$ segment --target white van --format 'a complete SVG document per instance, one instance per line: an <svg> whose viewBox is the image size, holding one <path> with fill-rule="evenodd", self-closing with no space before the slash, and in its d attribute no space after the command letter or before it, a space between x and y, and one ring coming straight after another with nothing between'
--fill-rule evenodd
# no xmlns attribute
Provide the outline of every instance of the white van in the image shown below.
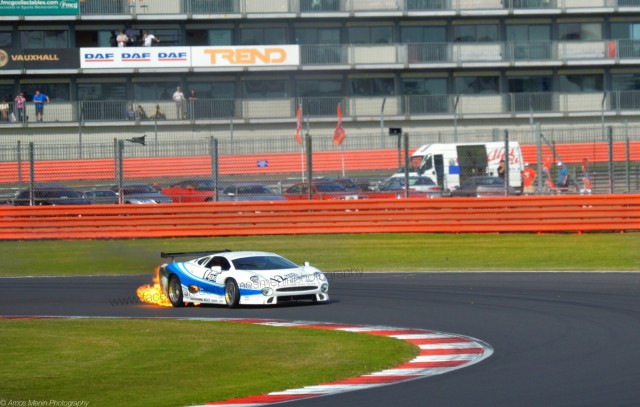
<svg viewBox="0 0 640 407"><path fill-rule="evenodd" d="M489 142L487 143L443 143L423 145L411 155L409 163L411 174L429 177L444 189L449 191L458 187L468 177L481 175L498 176L498 169L501 160L505 159L505 142ZM509 142L509 172L508 177L509 185L521 192L522 180L522 173L524 166L519 142Z"/></svg>

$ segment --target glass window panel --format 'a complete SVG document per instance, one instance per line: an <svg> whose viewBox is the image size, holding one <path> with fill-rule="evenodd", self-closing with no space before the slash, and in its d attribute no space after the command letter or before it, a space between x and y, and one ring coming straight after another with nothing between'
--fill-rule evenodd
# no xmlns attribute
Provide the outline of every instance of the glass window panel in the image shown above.
<svg viewBox="0 0 640 407"><path fill-rule="evenodd" d="M297 43L302 44L340 44L340 30L337 28L302 28L296 30L296 35Z"/></svg>
<svg viewBox="0 0 640 407"><path fill-rule="evenodd" d="M577 40L581 39L580 24L576 23L564 23L559 25L559 39L565 41Z"/></svg>
<svg viewBox="0 0 640 407"><path fill-rule="evenodd" d="M367 44L371 42L369 31L368 27L350 27L348 31L349 39L349 44Z"/></svg>
<svg viewBox="0 0 640 407"><path fill-rule="evenodd" d="M217 45L222 46L229 45L233 45L233 35L232 30L208 30L208 39L209 45Z"/></svg>
<svg viewBox="0 0 640 407"><path fill-rule="evenodd" d="M568 93L591 92L598 92L603 91L603 75L594 74L592 75L560 75L560 91Z"/></svg>
<svg viewBox="0 0 640 407"><path fill-rule="evenodd" d="M478 25L477 28L477 42L496 42L498 39L497 26L493 25Z"/></svg>
<svg viewBox="0 0 640 407"><path fill-rule="evenodd" d="M581 33L582 37L582 40L589 41L597 41L602 40L602 27L600 23L586 23L582 25Z"/></svg>
<svg viewBox="0 0 640 407"><path fill-rule="evenodd" d="M371 27L371 42L375 44L382 44L391 43L393 39L393 32L392 27Z"/></svg>
<svg viewBox="0 0 640 407"><path fill-rule="evenodd" d="M40 90L44 94L48 96L52 102L59 102L70 101L70 83L48 83L45 82L41 83L21 84L21 91L25 91L25 96L28 101L31 101L36 90Z"/></svg>
<svg viewBox="0 0 640 407"><path fill-rule="evenodd" d="M82 83L77 85L77 93L78 91L77 99L80 100L126 100L126 87L124 83Z"/></svg>
<svg viewBox="0 0 640 407"><path fill-rule="evenodd" d="M20 39L21 47L28 49L48 48L52 49L61 48L68 48L69 44L69 32L65 30L58 30L36 31L27 30L25 31L20 31Z"/></svg>
<svg viewBox="0 0 640 407"><path fill-rule="evenodd" d="M341 80L337 79L335 80L300 80L296 82L296 93L298 97L338 97L342 95L342 84Z"/></svg>
<svg viewBox="0 0 640 407"><path fill-rule="evenodd" d="M240 31L240 45L262 45L283 44L287 44L287 38L285 28L245 28Z"/></svg>
<svg viewBox="0 0 640 407"><path fill-rule="evenodd" d="M189 81L188 92L192 89L195 89L198 99L235 99L235 83L230 81L222 82L209 82ZM188 97L188 93L184 94Z"/></svg>
<svg viewBox="0 0 640 407"><path fill-rule="evenodd" d="M287 80L248 80L243 82L243 96L247 98L261 99L272 98L288 98L288 84Z"/></svg>
<svg viewBox="0 0 640 407"><path fill-rule="evenodd" d="M350 87L353 96L391 96L395 94L394 85L394 80L391 78L359 78L350 80Z"/></svg>
<svg viewBox="0 0 640 407"><path fill-rule="evenodd" d="M11 31L0 31L0 47L4 48L8 48L12 47L12 35Z"/></svg>
<svg viewBox="0 0 640 407"><path fill-rule="evenodd" d="M447 94L447 78L404 78L401 83L403 95L442 95Z"/></svg>
<svg viewBox="0 0 640 407"><path fill-rule="evenodd" d="M459 77L455 78L455 86L457 94L499 94L499 81L497 76L481 76L479 77Z"/></svg>
<svg viewBox="0 0 640 407"><path fill-rule="evenodd" d="M445 27L425 26L427 27L401 27L401 41L404 43L442 43L446 42L446 31Z"/></svg>
<svg viewBox="0 0 640 407"><path fill-rule="evenodd" d="M164 100L171 100L171 96L173 92L178 84L175 82L136 82L133 87L135 100L145 100L149 101Z"/></svg>
<svg viewBox="0 0 640 407"><path fill-rule="evenodd" d="M475 30L475 26L465 25L458 25L454 27L454 42L475 42L476 40Z"/></svg>

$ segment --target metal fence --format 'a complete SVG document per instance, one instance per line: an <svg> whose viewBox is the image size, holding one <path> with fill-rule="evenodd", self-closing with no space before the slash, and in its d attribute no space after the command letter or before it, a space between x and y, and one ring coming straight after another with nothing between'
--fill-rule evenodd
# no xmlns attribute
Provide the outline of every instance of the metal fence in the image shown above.
<svg viewBox="0 0 640 407"><path fill-rule="evenodd" d="M47 143L35 141L0 144L0 202L7 204L55 204L71 202L65 198L50 201L38 200L36 191L45 187L85 192L94 203L124 202L120 191L129 184L146 184L171 196L174 202L181 202L243 198L222 188L259 183L288 198L296 198L287 189L311 178L351 178L364 196L379 191L381 183L405 165L405 154L400 135L380 134L348 135L342 145L336 147L331 134L307 134L311 144L305 148L297 143L293 136L235 140L203 134L198 137L183 138L138 135L114 137L110 142ZM518 193L521 189L520 173L526 161L539 175L534 193L640 193L640 128L631 126L570 128L547 128L533 127L509 132L499 129L493 131L421 133L408 134L408 156L421 146L434 143L502 143L507 133L510 141L520 142L522 157L511 163L511 171L518 172ZM446 191L458 186L449 184L443 174L449 172L452 165L472 171L459 177L475 175L497 175L497 169L486 162L465 163L465 157L449 157L444 155L440 163L444 169L434 181ZM559 170L558 162L563 162L570 175L569 187L561 190L547 184L549 178L556 184ZM585 164L591 186L584 188ZM150 197L134 203L147 203L156 198ZM504 149L497 156L504 155Z"/></svg>

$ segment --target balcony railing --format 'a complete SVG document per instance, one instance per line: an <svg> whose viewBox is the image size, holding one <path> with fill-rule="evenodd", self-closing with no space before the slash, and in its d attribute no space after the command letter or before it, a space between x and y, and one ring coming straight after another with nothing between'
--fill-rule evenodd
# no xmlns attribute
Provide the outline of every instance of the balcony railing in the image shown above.
<svg viewBox="0 0 640 407"><path fill-rule="evenodd" d="M0 112L0 126L27 126L52 125L128 122L132 125L147 124L178 124L182 122L205 123L222 123L235 120L258 122L295 122L297 105L302 104L303 117L314 119L336 118L336 106L340 103L344 120L355 118L379 118L381 113L388 117L401 117L411 119L465 118L520 117L530 115L555 117L559 115L637 115L640 110L640 91L616 91L614 92L566 93L546 92L532 93L441 95L415 95L393 96L293 98L271 99L200 99L188 102L180 109L171 101L142 101L128 100L53 102L45 106L42 121L37 120L34 103L27 102L24 111L19 111L13 102L9 104L9 109Z"/></svg>
<svg viewBox="0 0 640 407"><path fill-rule="evenodd" d="M187 14L195 16L200 15L205 16L213 14L237 15L241 17L250 14L288 14L293 18L299 13L312 13L329 17L333 14L360 13L364 15L377 13L382 14L391 12L412 14L439 13L448 12L452 14L482 9L483 14L504 14L505 10L512 13L519 12L524 13L539 10L555 11L559 14L584 11L584 9L602 10L611 10L615 8L640 8L640 0L214 0L81 0L80 15L138 15L142 14L165 15Z"/></svg>

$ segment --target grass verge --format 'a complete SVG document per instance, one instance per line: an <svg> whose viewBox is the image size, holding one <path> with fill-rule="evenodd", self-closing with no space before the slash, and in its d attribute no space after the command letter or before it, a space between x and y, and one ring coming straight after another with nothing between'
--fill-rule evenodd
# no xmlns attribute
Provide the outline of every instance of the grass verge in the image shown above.
<svg viewBox="0 0 640 407"><path fill-rule="evenodd" d="M403 341L378 336L338 331L286 328L218 322L171 320L70 319L66 320L0 320L0 343L4 344L0 355L1 399L8 401L80 400L89 402L89 406L173 406L196 404L293 388L346 378L395 366L414 357L418 348Z"/></svg>
<svg viewBox="0 0 640 407"><path fill-rule="evenodd" d="M123 240L35 241L0 241L0 256L3 260L0 276L88 275L95 274L151 274L155 267L163 262L159 255L160 251L195 251L219 249L272 251L284 256L299 264L308 261L325 271L357 270L363 271L534 270L637 270L640 263L640 233L624 234L383 234L272 236Z"/></svg>

